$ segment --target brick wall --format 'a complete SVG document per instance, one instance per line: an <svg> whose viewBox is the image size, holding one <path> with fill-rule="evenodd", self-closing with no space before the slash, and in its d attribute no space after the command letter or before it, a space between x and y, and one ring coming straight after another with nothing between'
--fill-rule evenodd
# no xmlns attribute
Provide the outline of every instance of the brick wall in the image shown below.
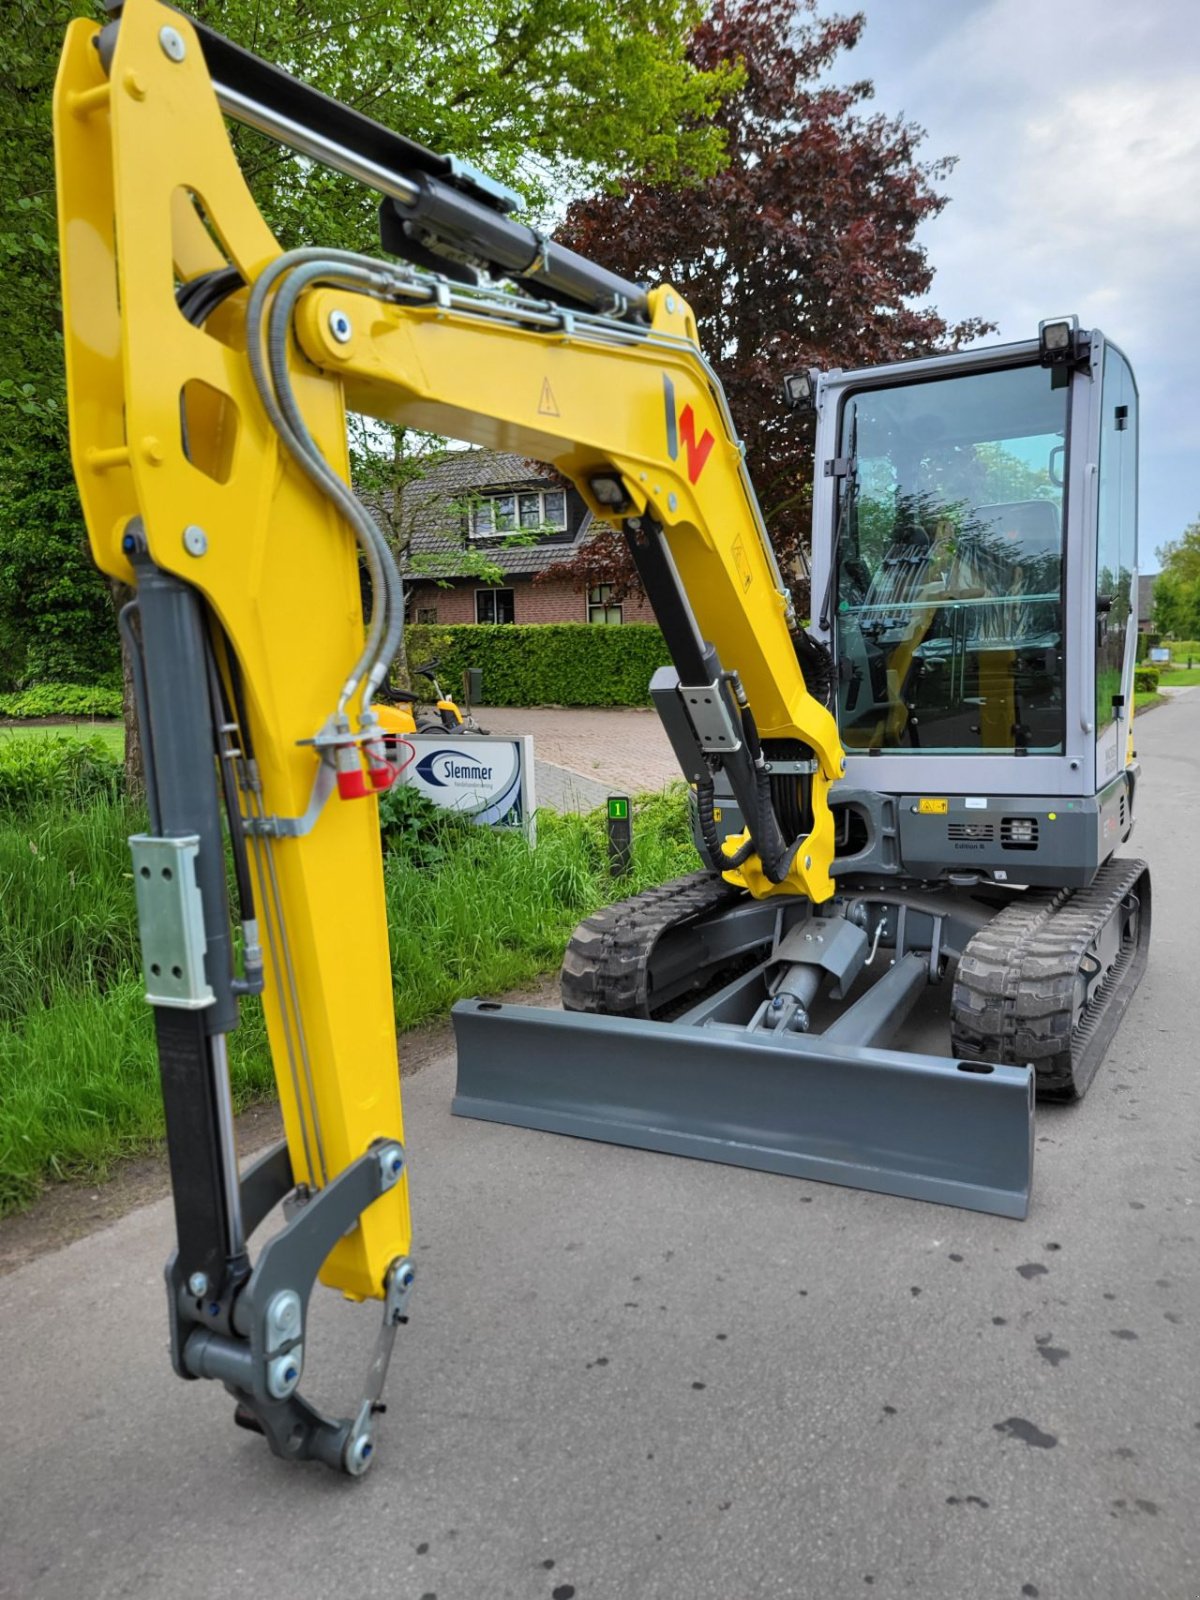
<svg viewBox="0 0 1200 1600"><path fill-rule="evenodd" d="M515 623L520 624L579 622L587 620L586 596L564 581L536 583L524 576L512 578L502 586L514 589ZM475 619L475 589L491 587L467 579L444 588L428 583L410 584L408 588L408 616L410 621L424 620L418 613L435 608L437 624L473 623ZM623 605L623 621L654 622L653 613L641 598L635 602L626 600Z"/></svg>

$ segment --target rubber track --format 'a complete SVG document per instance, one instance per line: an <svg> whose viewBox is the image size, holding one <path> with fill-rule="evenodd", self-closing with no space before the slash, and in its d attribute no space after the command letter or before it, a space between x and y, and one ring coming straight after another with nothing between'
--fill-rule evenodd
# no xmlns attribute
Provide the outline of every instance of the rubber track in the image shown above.
<svg viewBox="0 0 1200 1600"><path fill-rule="evenodd" d="M655 946L666 932L695 921L734 902L742 893L713 872L693 873L608 906L583 921L575 930L565 953L561 974L562 1001L565 1010L616 1015L649 1017L653 1003L648 991L651 957Z"/></svg>
<svg viewBox="0 0 1200 1600"><path fill-rule="evenodd" d="M969 941L958 964L951 1005L951 1042L956 1059L1034 1065L1039 1098L1070 1099L1082 1096L1093 1078L1146 965L1150 927L1150 880L1145 861L1122 858L1108 861L1085 890L1031 891L1001 912ZM1141 903L1137 941L1124 951L1079 1018L1074 1015L1075 982L1086 952L1127 894L1136 889Z"/></svg>

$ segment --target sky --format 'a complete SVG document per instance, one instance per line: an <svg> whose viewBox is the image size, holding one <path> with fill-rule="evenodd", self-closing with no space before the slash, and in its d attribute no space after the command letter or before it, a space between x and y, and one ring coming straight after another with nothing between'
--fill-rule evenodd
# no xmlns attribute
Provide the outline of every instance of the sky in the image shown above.
<svg viewBox="0 0 1200 1600"><path fill-rule="evenodd" d="M1074 312L1084 327L1099 327L1126 352L1137 375L1141 401L1140 570L1157 570L1156 549L1200 516L1200 6L1191 0L875 0L843 0L838 11L865 10L868 23L858 47L842 55L829 75L836 81L874 80L874 111L902 115L927 129L923 157L958 156L958 164L943 188L951 202L920 234L936 272L929 299L950 322L978 314L1000 324L990 342L1035 336L1040 319Z"/></svg>

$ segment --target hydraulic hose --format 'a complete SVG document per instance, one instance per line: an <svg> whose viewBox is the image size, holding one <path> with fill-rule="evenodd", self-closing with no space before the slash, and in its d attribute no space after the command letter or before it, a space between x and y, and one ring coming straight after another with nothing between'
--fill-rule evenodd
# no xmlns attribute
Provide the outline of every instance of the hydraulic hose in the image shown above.
<svg viewBox="0 0 1200 1600"><path fill-rule="evenodd" d="M717 870L731 870L741 865L754 852L755 846L752 838L746 840L732 856L725 853L716 829L714 810L715 806L714 784L712 778L708 778L697 783L697 811L701 837L710 858L710 864Z"/></svg>
<svg viewBox="0 0 1200 1600"><path fill-rule="evenodd" d="M289 453L348 521L367 562L372 588L372 605L366 642L342 689L337 708L342 711L365 675L369 678L363 709L369 704L372 685L382 680L390 663L388 641L393 655L403 623L399 576L383 535L359 500L323 459L295 404L286 365L288 323L281 318L282 332L269 339L264 353L264 318L270 289L286 274L308 267L302 287L320 277L385 294L392 282L385 267L356 253L308 248L284 254L268 265L254 282L247 309L248 353L256 386L268 415ZM294 294L287 299L287 318L294 303Z"/></svg>

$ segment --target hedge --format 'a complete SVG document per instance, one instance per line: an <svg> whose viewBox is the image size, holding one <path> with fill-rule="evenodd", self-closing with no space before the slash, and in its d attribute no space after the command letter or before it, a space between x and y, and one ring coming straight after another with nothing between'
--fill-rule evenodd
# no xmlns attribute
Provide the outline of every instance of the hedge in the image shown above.
<svg viewBox="0 0 1200 1600"><path fill-rule="evenodd" d="M410 668L436 656L443 689L457 698L461 691L462 673L467 667L482 669L482 703L491 706L641 706L649 703L648 685L655 670L670 660L660 629L650 624L601 625L581 623L532 625L412 625L406 631ZM414 687L424 689L424 680L414 679Z"/></svg>
<svg viewBox="0 0 1200 1600"><path fill-rule="evenodd" d="M14 693L0 694L0 717L15 719L28 719L52 717L119 718L123 715L122 691L112 687L46 683L37 685Z"/></svg>
<svg viewBox="0 0 1200 1600"><path fill-rule="evenodd" d="M1159 688L1160 674L1156 667L1138 667L1135 671L1135 678L1134 682L1135 692L1157 692Z"/></svg>

